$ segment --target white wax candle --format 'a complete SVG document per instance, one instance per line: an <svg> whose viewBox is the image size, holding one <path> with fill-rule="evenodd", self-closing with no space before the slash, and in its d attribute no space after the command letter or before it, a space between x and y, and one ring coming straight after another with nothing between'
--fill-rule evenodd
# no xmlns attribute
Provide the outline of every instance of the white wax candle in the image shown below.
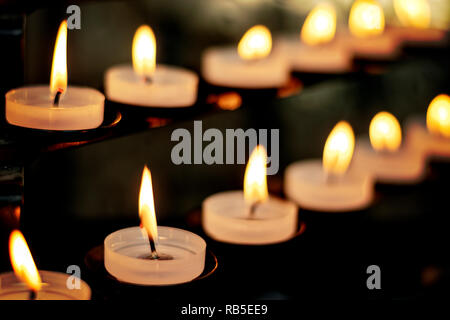
<svg viewBox="0 0 450 320"><path fill-rule="evenodd" d="M434 133L430 133L426 127L425 122L422 118L422 120L416 117L413 117L407 121L407 142L418 152L422 152L426 158L429 157L436 157L444 159L450 159L450 139Z"/></svg>
<svg viewBox="0 0 450 320"><path fill-rule="evenodd" d="M50 271L44 271L40 270L39 273L42 280L42 289L36 293L36 300L89 300L91 296L91 291L88 285L80 279L79 280L80 287L71 289L67 285L68 280L72 281L69 274ZM12 272L0 274L0 300L29 300L30 292L26 284L17 279L16 275Z"/></svg>
<svg viewBox="0 0 450 320"><path fill-rule="evenodd" d="M5 112L8 123L22 127L46 130L84 130L99 127L103 121L104 107L104 96L99 91L90 88L69 86L67 90L60 100L59 106L54 106L52 97L48 86L30 86L11 90L5 95L6 99Z"/></svg>
<svg viewBox="0 0 450 320"><path fill-rule="evenodd" d="M418 45L444 45L446 38L446 31L444 30L432 28L424 28L402 27L391 27L387 30L398 38L400 42L406 42L411 45L417 44Z"/></svg>
<svg viewBox="0 0 450 320"><path fill-rule="evenodd" d="M241 59L235 47L218 47L207 49L204 53L202 59L202 73L207 82L215 85L227 87L252 89L267 88L275 88L280 87L287 83L289 78L289 67L286 59L280 50L275 50L267 57L251 61Z"/></svg>
<svg viewBox="0 0 450 320"><path fill-rule="evenodd" d="M327 179L320 160L306 160L290 164L285 172L284 191L287 196L304 208L316 211L328 211L333 212L358 210L367 207L371 202L373 198L373 180L369 174L352 169L348 170L342 177L335 177Z"/></svg>
<svg viewBox="0 0 450 320"><path fill-rule="evenodd" d="M175 228L158 226L158 233L159 237L155 247L159 255L171 256L171 260L154 260L142 258L150 256L151 253L148 238L143 235L140 227L134 227L122 229L112 233L105 238L104 245L104 261L106 270L113 276L121 281L134 284L147 285L170 285L188 282L194 279L203 272L205 259L206 245L205 241L200 237L190 232Z"/></svg>
<svg viewBox="0 0 450 320"><path fill-rule="evenodd" d="M347 45L340 41L333 41L329 43L312 46L302 43L298 37L294 38L284 38L279 40L279 48L286 56L292 70L301 72L322 73L340 73L352 71L352 62L353 56Z"/></svg>
<svg viewBox="0 0 450 320"><path fill-rule="evenodd" d="M416 183L422 180L424 176L425 158L422 152L406 145L395 151L389 152L390 151L378 152L373 149L367 137L357 139L354 156L352 162L352 166L358 170L366 171L372 175L376 181L386 183Z"/></svg>
<svg viewBox="0 0 450 320"><path fill-rule="evenodd" d="M245 201L243 191L229 191L216 194L209 197L202 203L202 226L206 233L212 238L218 241L236 244L245 244L256 245L269 244L281 242L288 240L293 237L297 230L298 210L296 205L292 202L269 196L267 200L255 206L254 213L250 216L250 206Z"/></svg>
<svg viewBox="0 0 450 320"><path fill-rule="evenodd" d="M197 98L198 76L193 72L183 68L163 65L157 65L149 83L145 82L143 77L135 73L131 65L119 65L108 69L105 75L105 92L108 99L120 103L146 107L188 107L193 105Z"/></svg>
<svg viewBox="0 0 450 320"><path fill-rule="evenodd" d="M385 32L379 35L362 38L354 36L349 32L341 31L336 34L336 41L353 53L356 57L391 59L397 57L399 54L399 41L396 35L386 30Z"/></svg>

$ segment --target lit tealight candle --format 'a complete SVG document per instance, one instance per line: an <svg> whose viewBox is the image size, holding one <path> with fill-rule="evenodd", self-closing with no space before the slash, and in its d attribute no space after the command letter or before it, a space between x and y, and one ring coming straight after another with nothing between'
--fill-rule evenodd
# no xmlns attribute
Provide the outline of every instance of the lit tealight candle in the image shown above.
<svg viewBox="0 0 450 320"><path fill-rule="evenodd" d="M146 25L138 27L133 39L132 54L132 65L119 65L108 69L105 75L105 92L108 99L120 103L144 107L159 107L163 108L178 107L188 107L193 105L197 99L198 77L195 73L183 68L165 65L160 64L156 65L156 42L154 34L151 28Z"/></svg>
<svg viewBox="0 0 450 320"><path fill-rule="evenodd" d="M11 233L9 244L11 262L13 267L14 272L0 274L0 300L89 300L91 295L91 291L88 285L84 281L78 279L80 287L78 288L67 285L71 282L70 275L62 273L49 271L38 271L35 264L25 239L20 231L15 230Z"/></svg>
<svg viewBox="0 0 450 320"><path fill-rule="evenodd" d="M402 134L400 125L397 119L391 114L387 112L380 112L374 116L370 124L369 131L370 144L367 138L360 138L357 142L353 162L353 166L361 170L365 170L374 176L377 181L385 183L413 183L417 182L423 178L425 159L422 153L414 148L408 147L405 143L402 147Z"/></svg>
<svg viewBox="0 0 450 320"><path fill-rule="evenodd" d="M408 134L408 140L416 150L423 152L427 156L435 156L445 158L450 158L450 96L441 93L432 100L428 108L426 116L426 126L423 120L412 119L409 121Z"/></svg>
<svg viewBox="0 0 450 320"><path fill-rule="evenodd" d="M272 52L272 37L268 28L261 25L257 25L248 30L244 35L240 41L237 48L233 47L220 47L207 49L204 54L202 60L202 72L204 77L209 83L220 86L228 87L252 89L265 88L275 88L280 87L287 83L289 76L289 67L284 55L279 52Z"/></svg>
<svg viewBox="0 0 450 320"><path fill-rule="evenodd" d="M385 19L383 10L380 4L375 0L356 0L353 4L350 11L348 23L350 34L344 33L340 34L339 40L345 43L353 53L357 56L381 58L391 58L397 54L398 41L397 37L385 31Z"/></svg>
<svg viewBox="0 0 450 320"><path fill-rule="evenodd" d="M438 43L446 38L446 30L431 28L431 9L428 0L394 0L393 3L395 13L402 26L403 27L394 27L389 31L396 34L400 40L412 43Z"/></svg>
<svg viewBox="0 0 450 320"><path fill-rule="evenodd" d="M84 130L99 127L103 121L104 111L104 96L98 91L94 89L82 87L67 86L66 45L67 47L67 24L64 20L60 26L55 46L52 66L50 86L35 86L23 87L11 90L5 96L6 100L5 111L7 120L10 124L23 127L47 130Z"/></svg>
<svg viewBox="0 0 450 320"><path fill-rule="evenodd" d="M267 188L266 167L267 156L264 147L258 145L249 158L244 178L244 191L231 191L215 194L204 200L202 207L202 226L206 233L212 238L218 241L236 244L259 245L283 242L293 237L297 230L297 206L292 202L269 196Z"/></svg>
<svg viewBox="0 0 450 320"><path fill-rule="evenodd" d="M350 71L352 63L352 54L342 42L334 41L336 30L336 11L334 5L330 3L320 3L309 13L303 25L300 35L300 39L284 39L280 40L280 46L287 56L293 70L304 72L337 73Z"/></svg>
<svg viewBox="0 0 450 320"><path fill-rule="evenodd" d="M170 285L188 282L194 279L203 272L205 259L206 245L205 241L196 234L177 228L157 226L155 212L150 169L145 167L143 172L139 200L139 214L141 221L141 226L122 229L112 233L104 239L104 261L106 270L120 281L143 285Z"/></svg>
<svg viewBox="0 0 450 320"><path fill-rule="evenodd" d="M361 209L368 206L371 202L373 197L373 182L370 174L366 172L348 168L351 162L354 150L354 135L351 127L346 121L341 121L332 130L325 144L322 163L320 160L308 160L302 161L289 165L285 172L285 178L284 191L288 197L298 203L301 207L316 211L349 211Z"/></svg>

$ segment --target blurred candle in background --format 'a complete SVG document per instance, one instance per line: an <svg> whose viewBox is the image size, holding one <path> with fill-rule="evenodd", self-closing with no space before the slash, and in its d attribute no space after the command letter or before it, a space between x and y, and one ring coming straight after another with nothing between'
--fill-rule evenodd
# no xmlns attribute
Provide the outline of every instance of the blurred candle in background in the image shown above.
<svg viewBox="0 0 450 320"><path fill-rule="evenodd" d="M423 178L425 162L425 157L421 151L402 143L402 137L401 126L397 119L390 113L383 111L376 114L371 121L369 129L369 134L370 144L367 137L358 138L353 163L355 168L362 171L366 171L372 175L376 181L384 183L392 183L396 184L403 183L415 183Z"/></svg>
<svg viewBox="0 0 450 320"><path fill-rule="evenodd" d="M383 9L379 3L375 0L355 0L349 13L348 26L350 33L340 33L340 41L343 41L356 56L375 58L382 59L387 59L395 57L398 53L397 51L398 43L397 37L391 33L385 32L385 17Z"/></svg>
<svg viewBox="0 0 450 320"><path fill-rule="evenodd" d="M390 31L397 35L400 40L408 42L410 44L429 44L433 43L437 46L441 41L445 39L446 35L445 30L434 28L431 27L431 8L428 0L393 0L393 5L395 13L402 27L392 27Z"/></svg>
<svg viewBox="0 0 450 320"><path fill-rule="evenodd" d="M272 46L272 36L268 28L262 25L256 25L249 29L243 36L239 42L237 48L231 46L210 48L205 51L202 58L202 73L207 82L217 86L252 89L269 88L275 88L280 87L287 83L289 76L289 70L287 61L283 54L277 51L273 53Z"/></svg>
<svg viewBox="0 0 450 320"><path fill-rule="evenodd" d="M287 196L294 201L302 208L317 211L326 211L331 212L359 210L366 207L371 203L373 196L373 183L371 175L365 171L360 171L349 167L353 157L355 141L353 130L349 123L341 120L333 129L330 133L326 141L324 148L322 161L318 160L303 160L292 164L287 167L285 174L284 190Z"/></svg>
<svg viewBox="0 0 450 320"><path fill-rule="evenodd" d="M414 116L409 119L408 124L408 142L412 147L421 152L427 157L437 157L443 159L450 159L450 96L446 94L438 94L430 103L425 117Z"/></svg>
<svg viewBox="0 0 450 320"><path fill-rule="evenodd" d="M326 2L317 5L311 10L305 20L300 33L300 40L292 38L282 38L279 42L282 49L285 53L294 71L318 73L337 73L350 71L352 62L352 55L343 42L334 41L336 32L336 9L332 3Z"/></svg>

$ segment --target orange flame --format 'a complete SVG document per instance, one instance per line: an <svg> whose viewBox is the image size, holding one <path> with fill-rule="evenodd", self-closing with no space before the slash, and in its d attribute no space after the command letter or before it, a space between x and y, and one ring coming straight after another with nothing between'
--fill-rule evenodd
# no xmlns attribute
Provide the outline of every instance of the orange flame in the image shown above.
<svg viewBox="0 0 450 320"><path fill-rule="evenodd" d="M272 48L272 39L271 34L268 28L262 25L256 25L248 30L243 36L238 45L238 53L241 58L245 60L254 60L263 58L267 57L270 53Z"/></svg>
<svg viewBox="0 0 450 320"><path fill-rule="evenodd" d="M329 135L324 146L323 159L323 169L328 174L332 174L341 175L345 173L351 161L353 155L355 140L352 128L346 121L339 121Z"/></svg>
<svg viewBox="0 0 450 320"><path fill-rule="evenodd" d="M148 77L152 76L155 70L156 66L156 41L155 36L151 28L147 25L142 25L136 31L133 39L132 52L132 56L133 68L136 73L142 76Z"/></svg>
<svg viewBox="0 0 450 320"><path fill-rule="evenodd" d="M148 236L150 237L156 242L158 241L158 237L157 224L154 203L153 189L152 185L151 172L146 165L143 170L140 192L139 197L139 214L141 221L141 227L146 231Z"/></svg>
<svg viewBox="0 0 450 320"><path fill-rule="evenodd" d="M352 5L349 17L349 28L352 34L358 37L367 37L379 35L383 33L385 25L384 13L382 8L377 1L373 0L356 0Z"/></svg>
<svg viewBox="0 0 450 320"><path fill-rule="evenodd" d="M441 135L447 138L450 138L450 96L445 94L440 94L433 99L430 104L428 108L426 119L427 127L430 132L434 134Z"/></svg>
<svg viewBox="0 0 450 320"><path fill-rule="evenodd" d="M395 12L402 25L407 26L418 28L428 28L430 25L431 15L431 11L430 6L427 0L394 0L393 3Z"/></svg>
<svg viewBox="0 0 450 320"><path fill-rule="evenodd" d="M330 42L334 38L336 30L336 11L333 5L328 3L320 3L309 13L307 17L301 30L300 36L302 41L309 45L316 45L325 43Z"/></svg>
<svg viewBox="0 0 450 320"><path fill-rule="evenodd" d="M266 178L267 170L266 166L267 160L267 154L265 149L262 145L258 145L253 151L250 156L246 169L244 177L244 197L247 202L251 204L257 202L263 201L268 198L267 177Z"/></svg>
<svg viewBox="0 0 450 320"><path fill-rule="evenodd" d="M64 20L60 25L57 36L54 51L52 64L50 84L50 91L52 96L56 95L57 92L65 93L67 86L67 46L67 21Z"/></svg>
<svg viewBox="0 0 450 320"><path fill-rule="evenodd" d="M9 242L9 247L11 263L15 273L18 278L22 281L26 283L31 290L38 291L41 289L41 279L27 244L25 239L21 232L15 229L10 235Z"/></svg>
<svg viewBox="0 0 450 320"><path fill-rule="evenodd" d="M401 144L402 138L400 125L398 121L391 113L385 112L380 112L375 115L370 124L369 131L369 137L373 148L378 151L382 151L387 150L392 152L398 150Z"/></svg>

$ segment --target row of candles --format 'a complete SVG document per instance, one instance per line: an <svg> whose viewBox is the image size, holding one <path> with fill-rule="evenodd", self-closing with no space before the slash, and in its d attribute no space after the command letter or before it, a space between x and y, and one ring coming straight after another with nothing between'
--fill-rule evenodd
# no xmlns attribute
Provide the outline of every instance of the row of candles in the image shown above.
<svg viewBox="0 0 450 320"><path fill-rule="evenodd" d="M245 33L237 47L219 47L207 49L202 58L202 73L205 80L212 84L226 87L259 89L281 87L287 83L291 70L313 72L349 72L353 55L368 53L376 56L391 55L396 52L402 41L427 41L435 43L444 39L446 35L445 30L429 29L430 20L427 0L395 1L399 18L408 27L385 28L383 9L375 0L356 0L351 8L348 25L350 32L336 32L336 10L331 3L319 3L308 15L301 30L300 39L279 39L272 51L272 37L269 29L261 25L254 26ZM103 121L105 96L93 88L67 86L67 66L66 61L67 25L64 21L59 29L53 57L50 86L31 86L11 90L6 95L6 119L12 125L45 130L83 130L97 128ZM178 67L156 64L156 39L150 27L141 25L135 33L132 50L132 65L119 65L108 69L105 74L105 93L107 98L112 101L134 106L167 108L192 106L197 98L198 77L194 72Z"/></svg>
<svg viewBox="0 0 450 320"><path fill-rule="evenodd" d="M244 190L219 193L206 198L202 206L202 225L205 232L212 239L227 243L253 245L273 244L290 240L298 229L298 207L326 212L359 210L370 205L375 181L394 183L413 183L421 180L427 155L450 156L450 98L446 95L439 95L430 104L425 121L410 121L407 128L406 141L402 142L402 131L399 123L391 113L383 112L374 116L369 129L369 138L355 139L351 125L343 121L336 125L326 141L322 160L307 160L292 164L286 169L284 190L289 200L268 195L266 172L267 155L263 147L258 145L250 156L244 178ZM410 11L404 1L396 1L406 23L414 28L399 28L384 32L384 17L380 5L374 0L356 0L350 13L349 26L351 34L343 33L336 35L336 12L330 4L320 4L309 13L301 32L300 41L280 40L279 50L272 50L270 30L263 26L252 27L243 37L236 48L213 48L206 51L203 57L203 77L214 85L245 88L279 87L285 83L291 69L322 71L342 71L342 65L329 57L344 57L346 67L350 52L375 52L393 39L441 40L445 31L427 29L425 9L421 7L426 1L411 1L421 8L416 20L417 10ZM107 236L104 242L104 261L106 270L119 281L142 285L169 285L191 281L203 272L205 262L206 242L196 234L177 228L157 226L150 170L146 166L143 171L139 201L140 226L119 230ZM30 128L49 130L82 130L95 128L102 124L105 98L101 92L90 88L67 86L66 44L67 38L67 25L63 21L58 32L52 67L50 86L31 86L12 90L6 94L6 118L10 124ZM125 104L147 107L187 107L195 103L197 93L198 77L195 73L178 67L156 65L156 40L149 26L142 26L137 31L133 40L133 66L115 66L105 73L105 92L108 99ZM90 299L90 287L82 280L80 290L70 290L66 284L70 276L60 273L37 270L23 235L16 229L10 236L10 256L15 273L0 274L0 299Z"/></svg>
<svg viewBox="0 0 450 320"><path fill-rule="evenodd" d="M267 153L263 146L258 145L250 155L245 173L243 191L228 191L209 196L202 204L202 225L205 232L211 239L222 242L241 245L264 245L290 241L298 230L298 207L319 211L331 212L359 210L369 206L372 200L375 181L390 183L415 183L422 179L427 156L438 156L450 158L450 96L442 94L433 99L428 109L425 125L419 121L413 121L408 128L406 141L402 143L402 131L399 123L393 115L384 111L375 115L369 126L369 145L364 137L356 140L351 125L343 120L333 128L325 143L322 160L305 160L289 165L285 172L284 190L289 200L269 195L266 174ZM206 243L200 236L185 230L169 227L157 226L151 174L146 165L143 170L139 200L140 226L122 229L108 235L104 242L104 264L107 271L119 281L141 285L170 285L188 282L196 278L204 271ZM15 275L26 284L19 284L13 273L0 274L0 299L89 299L90 287L82 281L79 290L69 290L66 285L69 278L66 274L44 271L38 272L21 231L15 230L10 235L10 255Z"/></svg>

